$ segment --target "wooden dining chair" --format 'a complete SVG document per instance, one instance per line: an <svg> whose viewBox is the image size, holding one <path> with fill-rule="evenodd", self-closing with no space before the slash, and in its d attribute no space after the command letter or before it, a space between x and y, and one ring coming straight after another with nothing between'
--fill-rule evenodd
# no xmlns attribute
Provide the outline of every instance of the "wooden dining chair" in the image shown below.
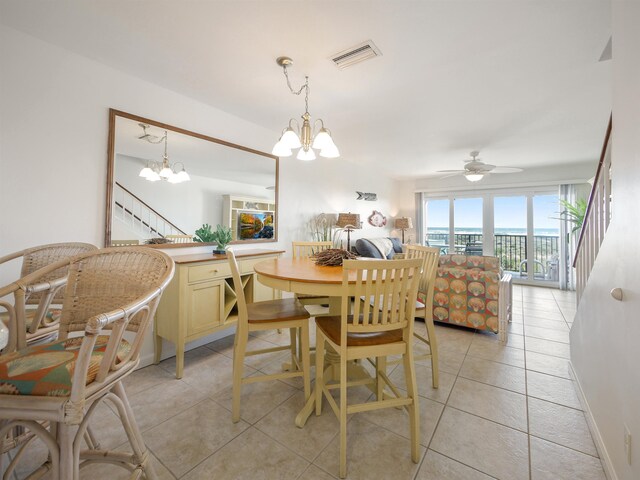
<svg viewBox="0 0 640 480"><path fill-rule="evenodd" d="M79 254L97 250L96 246L87 243L72 242L41 245L12 253L0 258L0 267L6 266L12 261L22 260L20 275L20 279L1 288L0 301L0 319L9 326L9 342L3 353L14 351L55 336L58 330L60 315L60 308L67 272L66 266L51 272L38 280L38 285L25 285L25 278L34 272L44 267Z"/></svg>
<svg viewBox="0 0 640 480"><path fill-rule="evenodd" d="M417 340L426 344L429 348L429 352L425 354L416 356L415 359L430 359L432 368L432 384L433 388L438 388L439 382L438 346L432 312L433 310L433 303L434 287L440 254L440 249L433 247L427 247L419 245L406 245L406 258L419 258L423 260L423 268L418 290L415 316L424 319L426 335L418 332L414 328L414 336Z"/></svg>
<svg viewBox="0 0 640 480"><path fill-rule="evenodd" d="M226 251L231 270L237 301L238 314L237 327L234 341L232 409L232 419L234 423L240 421L240 405L242 385L261 381L275 380L294 377L303 377L305 399L309 399L310 393L309 312L294 298L278 299L247 304L244 293L243 285L235 255L228 247ZM245 357L276 352L290 349L291 355L291 371L267 375L254 375L246 377L243 374ZM250 333L256 331L290 329L290 345L279 346L263 349L247 351L247 346ZM296 332L300 331L300 348L301 355L299 359L296 353Z"/></svg>
<svg viewBox="0 0 640 480"><path fill-rule="evenodd" d="M140 240L136 239L124 239L120 240L113 240L111 241L111 245L112 247L117 246L133 246L140 245Z"/></svg>
<svg viewBox="0 0 640 480"><path fill-rule="evenodd" d="M292 258L295 259L309 258L313 255L325 250L332 248L333 244L329 241L294 241L292 244ZM324 296L308 294L296 294L296 297L302 305L321 305L330 303L328 297Z"/></svg>
<svg viewBox="0 0 640 480"><path fill-rule="evenodd" d="M192 235L180 234L175 234L173 235L165 235L165 237L164 238L171 241L171 243L192 243L193 241L193 237Z"/></svg>
<svg viewBox="0 0 640 480"><path fill-rule="evenodd" d="M48 459L28 478L40 478L48 472L53 480L78 480L80 469L96 461L116 464L130 471L132 478L140 478L143 473L149 479L157 479L150 458L121 381L137 368L147 326L151 323L162 293L174 273L174 261L165 254L153 249L118 247L88 252L53 264L25 277L22 289L35 284L60 269L69 269L64 291L59 341L31 346L0 356L0 433L2 437L17 426L27 428L42 441L49 453ZM100 448L97 438L101 430L87 430L93 415L101 403L109 401L117 411L133 452L111 451ZM21 446L2 477L10 478L29 443Z"/></svg>
<svg viewBox="0 0 640 480"><path fill-rule="evenodd" d="M339 473L341 478L346 477L347 441L347 415L360 412L392 407L405 407L409 414L412 459L416 464L419 460L419 414L417 388L413 354L413 332L417 290L421 277L423 259L414 258L395 260L345 260L343 266L341 315L316 318L316 379L315 398L316 416L321 413L323 395L340 421L340 452ZM347 362L355 360L376 358L376 377L369 380L370 384L375 385L378 395L375 401L350 405L347 401L347 390L349 386L362 385L362 381L348 383L347 378ZM399 389L392 383L384 370L378 367L379 360L390 355L402 355L407 391L407 395L402 395ZM326 384L324 370L325 344L329 345L339 356L339 382ZM350 310L351 297L368 299L368 301L353 303L353 314ZM331 389L340 389L339 405L330 393ZM382 395L385 386L389 388L394 395Z"/></svg>

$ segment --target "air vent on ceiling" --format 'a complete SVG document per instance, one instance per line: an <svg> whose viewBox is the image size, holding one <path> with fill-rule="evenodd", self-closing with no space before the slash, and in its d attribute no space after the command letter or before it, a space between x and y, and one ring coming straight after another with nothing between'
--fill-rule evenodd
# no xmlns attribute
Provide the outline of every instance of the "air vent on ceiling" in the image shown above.
<svg viewBox="0 0 640 480"><path fill-rule="evenodd" d="M381 56L382 54L376 45L370 40L362 43L331 56L331 59L339 69L343 69L353 65L378 56Z"/></svg>

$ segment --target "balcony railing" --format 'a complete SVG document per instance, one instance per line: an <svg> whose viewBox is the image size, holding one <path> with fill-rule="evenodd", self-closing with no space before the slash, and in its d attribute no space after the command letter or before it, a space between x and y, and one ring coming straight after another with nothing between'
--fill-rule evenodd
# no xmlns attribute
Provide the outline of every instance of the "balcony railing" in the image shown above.
<svg viewBox="0 0 640 480"><path fill-rule="evenodd" d="M494 238L494 255L500 258L503 270L519 272L521 263L527 258L528 235L506 235L496 234ZM533 239L534 243L534 261L537 265L536 272L546 271L548 261L559 254L559 236L534 235ZM481 247L483 239L483 234L454 234L455 253L463 253L469 249L476 251L473 247ZM445 233L428 233L426 239L429 245L442 247L443 252L450 253L449 239L449 235ZM526 263L522 267L523 272L527 272Z"/></svg>

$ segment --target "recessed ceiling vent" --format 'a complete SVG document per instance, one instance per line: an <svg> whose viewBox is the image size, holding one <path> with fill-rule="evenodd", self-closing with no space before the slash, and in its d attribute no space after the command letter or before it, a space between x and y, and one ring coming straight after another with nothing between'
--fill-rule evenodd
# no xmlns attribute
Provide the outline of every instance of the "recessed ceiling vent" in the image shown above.
<svg viewBox="0 0 640 480"><path fill-rule="evenodd" d="M376 45L370 40L369 40L331 56L331 59L339 69L343 69L372 58L383 55L382 54Z"/></svg>

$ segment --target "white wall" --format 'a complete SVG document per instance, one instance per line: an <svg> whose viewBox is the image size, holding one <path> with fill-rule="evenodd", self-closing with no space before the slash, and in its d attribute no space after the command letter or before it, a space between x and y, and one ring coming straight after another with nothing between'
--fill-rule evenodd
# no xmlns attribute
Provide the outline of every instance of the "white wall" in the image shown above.
<svg viewBox="0 0 640 480"><path fill-rule="evenodd" d="M110 107L264 151L269 151L280 132L269 130L197 101L118 71L99 63L0 25L0 226L0 255L38 244L67 241L83 241L102 246L105 214L108 114ZM300 162L291 157L280 161L279 240L277 244L262 244L261 248L289 249L290 241L307 237L306 223L312 215L323 212L351 211L361 213L364 221L374 208L389 216L394 214L395 182L353 165L346 158ZM20 270L16 266L0 271L0 285L14 280ZM356 202L356 190L378 193L378 202ZM381 235L389 230L368 227L353 235ZM143 353L148 356L152 347L150 342Z"/></svg>
<svg viewBox="0 0 640 480"><path fill-rule="evenodd" d="M640 1L613 1L613 110L612 179L613 217L585 291L571 333L571 357L573 366L606 450L603 454L613 468L612 478L623 480L637 480L640 476L640 360L640 261L638 249L640 234L640 218L637 211L640 200L640 64L638 53L640 42ZM632 466L627 464L623 442L624 423L628 426L633 436ZM614 301L608 292L615 287L622 287L625 299L621 302Z"/></svg>

